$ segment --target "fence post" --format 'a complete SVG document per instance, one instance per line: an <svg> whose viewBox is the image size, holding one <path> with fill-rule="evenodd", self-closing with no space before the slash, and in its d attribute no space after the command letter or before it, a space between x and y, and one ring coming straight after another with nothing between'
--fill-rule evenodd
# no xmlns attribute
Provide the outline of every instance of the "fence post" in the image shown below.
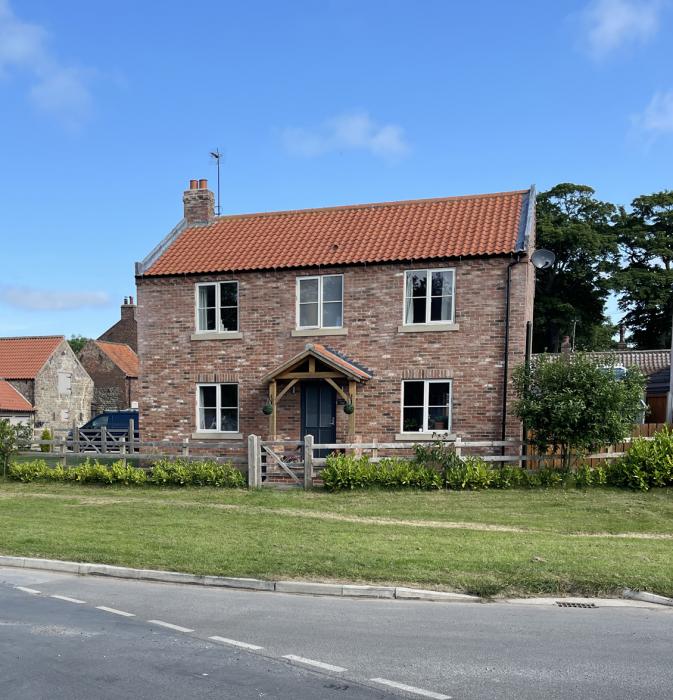
<svg viewBox="0 0 673 700"><path fill-rule="evenodd" d="M129 421L128 435L129 453L133 454L134 450L135 428L135 422L133 418L130 418Z"/></svg>
<svg viewBox="0 0 673 700"><path fill-rule="evenodd" d="M80 452L80 431L79 427L75 424L73 428L73 452L78 453Z"/></svg>
<svg viewBox="0 0 673 700"><path fill-rule="evenodd" d="M376 461L378 457L378 442L377 438L373 437L372 440L373 447L372 450L372 461Z"/></svg>
<svg viewBox="0 0 673 700"><path fill-rule="evenodd" d="M259 441L260 439L257 435L251 434L248 437L248 488L258 488L261 484L261 458Z"/></svg>
<svg viewBox="0 0 673 700"><path fill-rule="evenodd" d="M101 438L100 443L101 453L106 454L107 452L107 430L105 426L104 425L101 429Z"/></svg>
<svg viewBox="0 0 673 700"><path fill-rule="evenodd" d="M59 460L64 469L67 465L67 439L65 436L61 438L60 451L61 455Z"/></svg>
<svg viewBox="0 0 673 700"><path fill-rule="evenodd" d="M454 444L455 448L455 455L462 458L462 440L460 436L457 436Z"/></svg>
<svg viewBox="0 0 673 700"><path fill-rule="evenodd" d="M182 450L182 456L188 459L189 455L189 438L185 438L183 441Z"/></svg>
<svg viewBox="0 0 673 700"><path fill-rule="evenodd" d="M310 489L313 485L313 453L314 437L310 434L306 434L304 441L304 489Z"/></svg>
<svg viewBox="0 0 673 700"><path fill-rule="evenodd" d="M126 437L121 435L120 440L120 452L122 456L121 460L124 467L128 466L127 465L127 460Z"/></svg>

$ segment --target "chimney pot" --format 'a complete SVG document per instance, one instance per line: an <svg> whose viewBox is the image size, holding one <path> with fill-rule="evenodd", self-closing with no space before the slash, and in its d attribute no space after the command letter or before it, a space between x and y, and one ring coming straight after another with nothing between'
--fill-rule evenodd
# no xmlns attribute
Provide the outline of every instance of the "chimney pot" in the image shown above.
<svg viewBox="0 0 673 700"><path fill-rule="evenodd" d="M134 305L134 298L133 296L129 296L129 303L130 305Z"/></svg>
<svg viewBox="0 0 673 700"><path fill-rule="evenodd" d="M207 179L200 179L198 185L199 183L199 189L207 189Z"/></svg>
<svg viewBox="0 0 673 700"><path fill-rule="evenodd" d="M190 180L190 190L194 190L198 189L199 185L198 180L194 179Z"/></svg>
<svg viewBox="0 0 673 700"><path fill-rule="evenodd" d="M123 304L126 305L128 304L128 300L127 297L124 297Z"/></svg>

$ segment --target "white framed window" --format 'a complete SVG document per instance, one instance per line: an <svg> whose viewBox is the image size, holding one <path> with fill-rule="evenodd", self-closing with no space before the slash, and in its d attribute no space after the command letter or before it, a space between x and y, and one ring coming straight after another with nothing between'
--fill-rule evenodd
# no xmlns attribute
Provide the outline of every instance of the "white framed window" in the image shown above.
<svg viewBox="0 0 673 700"><path fill-rule="evenodd" d="M406 380L402 382L402 389L401 432L406 433L445 433L450 431L452 419L451 411L452 395L452 381L444 379L436 380Z"/></svg>
<svg viewBox="0 0 673 700"><path fill-rule="evenodd" d="M211 283L200 283L196 285L196 332L237 332L239 328L239 308L238 303L239 293L237 280Z"/></svg>
<svg viewBox="0 0 673 700"><path fill-rule="evenodd" d="M411 270L405 271L404 310L403 324L408 325L442 323L454 323L455 272L453 268L438 269Z"/></svg>
<svg viewBox="0 0 673 700"><path fill-rule="evenodd" d="M338 274L334 275L312 276L298 277L296 289L296 316L298 329L315 328L341 328L343 324L343 275Z"/></svg>
<svg viewBox="0 0 673 700"><path fill-rule="evenodd" d="M226 383L224 384L197 384L197 431L202 432L230 432L235 433L239 432L239 400L238 383Z"/></svg>

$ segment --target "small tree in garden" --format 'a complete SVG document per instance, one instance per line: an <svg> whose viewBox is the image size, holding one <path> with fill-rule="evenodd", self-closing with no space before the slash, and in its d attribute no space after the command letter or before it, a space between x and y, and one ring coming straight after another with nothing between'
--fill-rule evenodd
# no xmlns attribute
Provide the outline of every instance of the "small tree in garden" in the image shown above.
<svg viewBox="0 0 673 700"><path fill-rule="evenodd" d="M0 461L3 471L3 476L6 476L6 472L11 457L30 442L31 431L30 427L21 424L17 425L13 425L6 419L0 419Z"/></svg>
<svg viewBox="0 0 673 700"><path fill-rule="evenodd" d="M600 446L620 441L631 434L633 424L639 421L643 411L644 377L635 367L621 373L588 355L579 353L571 356L540 357L530 367L522 366L515 370L513 380L518 399L515 404L515 411L531 434L532 441L542 450L549 448L560 449L565 469L570 468L571 454L585 452Z"/></svg>

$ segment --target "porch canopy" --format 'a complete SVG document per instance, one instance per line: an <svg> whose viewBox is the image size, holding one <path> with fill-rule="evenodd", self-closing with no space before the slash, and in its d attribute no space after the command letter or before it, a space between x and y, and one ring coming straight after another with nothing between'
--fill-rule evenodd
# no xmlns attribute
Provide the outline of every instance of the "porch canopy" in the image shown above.
<svg viewBox="0 0 673 700"><path fill-rule="evenodd" d="M304 350L265 376L262 380L269 385L269 399L272 409L269 419L269 432L274 440L277 434L276 425L277 405L284 395L301 380L323 380L333 388L341 398L352 406L353 410L349 415L349 436L355 436L355 412L357 393L357 385L366 382L372 378L372 374L335 351L320 344L306 344ZM339 383L347 383L347 392ZM279 382L284 382L284 386L279 387Z"/></svg>

